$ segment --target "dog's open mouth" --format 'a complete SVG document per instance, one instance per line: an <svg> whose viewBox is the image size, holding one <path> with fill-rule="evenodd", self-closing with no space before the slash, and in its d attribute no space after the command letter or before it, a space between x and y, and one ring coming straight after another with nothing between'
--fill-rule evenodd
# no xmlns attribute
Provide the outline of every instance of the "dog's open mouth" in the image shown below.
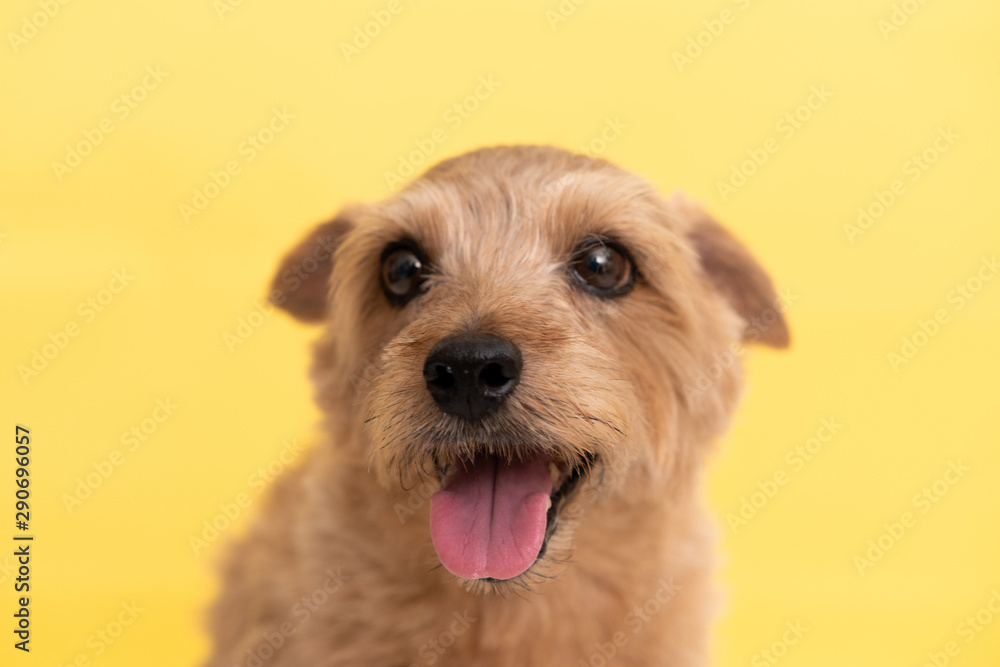
<svg viewBox="0 0 1000 667"><path fill-rule="evenodd" d="M559 462L543 456L522 460L507 461L492 454L478 453L473 460L459 460L450 465L437 467L444 488L431 498L431 531L433 543L439 558L446 569L460 578L507 580L523 574L544 554L548 540L555 530L560 510L595 461L590 455L574 461Z"/></svg>

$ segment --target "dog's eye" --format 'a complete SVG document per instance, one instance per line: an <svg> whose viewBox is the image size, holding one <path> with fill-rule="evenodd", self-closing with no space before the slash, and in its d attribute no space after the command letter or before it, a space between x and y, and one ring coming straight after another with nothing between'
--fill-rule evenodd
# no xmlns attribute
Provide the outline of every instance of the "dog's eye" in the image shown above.
<svg viewBox="0 0 1000 667"><path fill-rule="evenodd" d="M600 297L614 297L626 294L633 288L635 276L635 267L627 252L619 244L603 239L590 239L579 247L573 257L571 264L572 273L586 290Z"/></svg>
<svg viewBox="0 0 1000 667"><path fill-rule="evenodd" d="M425 263L418 249L408 243L395 243L387 246L382 255L381 279L383 290L391 303L402 306L421 292L425 276Z"/></svg>

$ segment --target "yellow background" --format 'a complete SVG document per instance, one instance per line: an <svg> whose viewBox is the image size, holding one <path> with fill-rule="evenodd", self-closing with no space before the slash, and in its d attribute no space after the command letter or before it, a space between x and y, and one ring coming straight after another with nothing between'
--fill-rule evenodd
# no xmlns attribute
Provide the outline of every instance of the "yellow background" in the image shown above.
<svg viewBox="0 0 1000 667"><path fill-rule="evenodd" d="M280 254L309 227L347 202L386 196L386 175L438 126L447 132L430 161L492 143L537 142L579 148L599 137L609 118L627 125L604 154L663 188L689 191L747 242L782 287L796 296L789 312L795 344L789 354L758 350L749 358L749 393L712 465L707 495L719 518L729 602L714 643L715 665L768 664L757 653L781 639L787 621L810 628L779 665L915 665L956 638L961 652L949 663L968 667L1000 664L1000 614L967 644L955 628L1000 590L1000 445L997 435L999 280L989 282L959 311L947 296L1000 250L996 157L1000 152L1000 10L989 0L906 2L913 16L885 35L895 2L765 0L674 3L596 0L563 4L567 20L552 24L559 1L484 3L404 0L388 25L348 62L341 49L388 1L319 3L246 1L221 16L211 0L152 3L117 1L68 2L24 43L10 41L41 8L36 0L9 0L1 11L0 293L3 306L0 401L4 435L0 467L2 544L11 543L14 424L28 425L33 434L33 639L30 657L11 649L12 577L0 570L1 664L65 665L82 653L96 665L192 665L208 651L198 615L216 588L210 563L247 517L197 556L188 541L241 492L259 498L248 478L279 455L286 439L308 444L316 416L305 374L312 331L275 313L231 352L223 338L253 312ZM63 500L164 398L180 407L71 514ZM862 577L853 560L906 510L918 520ZM940 308L950 317L911 361L894 371L887 357ZM242 169L202 212L185 222L179 209L231 159ZM747 525L731 531L725 519L779 470L790 477ZM52 166L107 117L115 129L61 182ZM898 178L906 191L852 244L844 228ZM17 370L71 321L81 331L26 385ZM736 193L723 198L717 184L772 137L779 146ZM240 144L267 124L275 107L296 116L251 163L239 151ZM798 472L784 458L832 417L844 427ZM145 611L99 656L87 640L134 600ZM958 459L970 470L924 515L912 500ZM501 86L455 129L443 117L489 75ZM89 323L77 305L99 295L120 268L135 278ZM122 120L112 106L158 65L168 75ZM775 125L807 101L814 85L832 94L790 138ZM916 182L903 171L946 128L958 136ZM675 60L701 32L702 53L680 69Z"/></svg>

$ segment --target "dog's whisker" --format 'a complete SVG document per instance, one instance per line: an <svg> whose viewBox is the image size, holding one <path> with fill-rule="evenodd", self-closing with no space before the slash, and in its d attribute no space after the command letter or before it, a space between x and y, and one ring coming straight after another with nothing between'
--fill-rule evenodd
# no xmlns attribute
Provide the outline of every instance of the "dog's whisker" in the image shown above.
<svg viewBox="0 0 1000 667"><path fill-rule="evenodd" d="M618 427L605 419L592 415L582 413L578 415L570 415L570 418L577 419L581 419L587 421L599 423L617 432L621 435L625 436L625 433Z"/></svg>

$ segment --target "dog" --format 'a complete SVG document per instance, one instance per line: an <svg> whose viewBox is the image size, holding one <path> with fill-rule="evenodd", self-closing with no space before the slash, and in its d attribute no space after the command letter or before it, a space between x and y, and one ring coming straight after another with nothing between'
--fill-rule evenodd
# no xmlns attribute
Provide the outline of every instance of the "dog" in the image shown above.
<svg viewBox="0 0 1000 667"><path fill-rule="evenodd" d="M705 665L716 600L713 584L714 527L700 497L705 454L725 430L742 390L740 353L749 342L783 349L790 342L783 306L767 274L739 241L685 196L662 197L649 183L601 159L537 145L486 148L443 161L383 202L349 207L313 231L283 259L270 291L271 301L301 321L322 325L311 373L323 419L324 440L274 484L260 516L225 560L222 592L209 615L214 648L207 667L363 666L566 667L610 665Z"/></svg>

